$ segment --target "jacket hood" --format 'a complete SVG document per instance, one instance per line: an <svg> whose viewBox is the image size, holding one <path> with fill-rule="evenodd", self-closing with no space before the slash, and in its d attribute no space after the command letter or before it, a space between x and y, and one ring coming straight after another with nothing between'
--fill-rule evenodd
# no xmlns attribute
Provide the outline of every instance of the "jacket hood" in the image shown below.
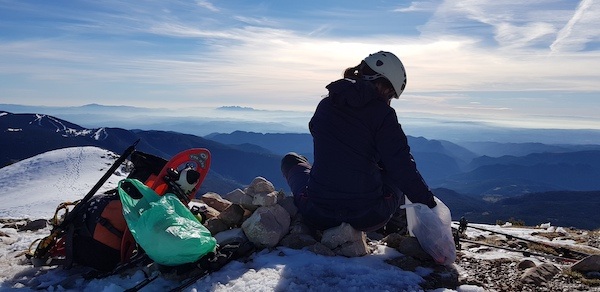
<svg viewBox="0 0 600 292"><path fill-rule="evenodd" d="M338 104L340 105L347 104L353 107L362 107L371 101L379 98L379 94L376 90L372 83L361 80L356 80L348 78L344 78L333 82L326 86L329 91L329 95L332 99L334 104Z"/></svg>

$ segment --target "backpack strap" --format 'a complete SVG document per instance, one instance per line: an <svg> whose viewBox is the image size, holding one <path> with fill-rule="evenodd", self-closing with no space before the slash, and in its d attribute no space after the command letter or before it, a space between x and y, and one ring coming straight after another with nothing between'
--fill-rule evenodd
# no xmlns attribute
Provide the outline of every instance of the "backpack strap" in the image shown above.
<svg viewBox="0 0 600 292"><path fill-rule="evenodd" d="M121 263L127 262L131 259L137 246L137 252L140 253L144 253L142 249L138 247L134 238L129 229L130 228L126 228L124 232L124 236L122 237L121 246L120 253L121 251Z"/></svg>
<svg viewBox="0 0 600 292"><path fill-rule="evenodd" d="M124 233L116 228L111 224L109 220L101 216L99 216L96 222L104 227L113 234L118 237L121 238L123 237Z"/></svg>
<svg viewBox="0 0 600 292"><path fill-rule="evenodd" d="M64 237L65 241L65 260L63 264L64 269L70 269L72 266L74 261L73 248L73 244L74 232L75 228L74 224L69 224L68 223L66 232Z"/></svg>

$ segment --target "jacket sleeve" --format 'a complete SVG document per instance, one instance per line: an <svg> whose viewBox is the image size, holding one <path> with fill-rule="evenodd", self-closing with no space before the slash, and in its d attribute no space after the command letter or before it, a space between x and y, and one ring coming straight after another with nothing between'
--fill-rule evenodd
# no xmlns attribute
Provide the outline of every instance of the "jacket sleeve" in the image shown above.
<svg viewBox="0 0 600 292"><path fill-rule="evenodd" d="M392 109L384 118L382 125L377 132L375 137L377 150L381 156L381 163L384 173L395 185L399 189L414 203L422 203L432 208L436 206L432 193L419 172L410 150L406 136L398 122L395 112Z"/></svg>

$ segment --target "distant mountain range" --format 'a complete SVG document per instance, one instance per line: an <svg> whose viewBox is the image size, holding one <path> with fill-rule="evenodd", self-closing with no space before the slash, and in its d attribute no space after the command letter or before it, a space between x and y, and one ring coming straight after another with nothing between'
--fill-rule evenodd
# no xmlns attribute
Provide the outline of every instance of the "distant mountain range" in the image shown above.
<svg viewBox="0 0 600 292"><path fill-rule="evenodd" d="M600 190L600 145L547 145L536 143L509 143L505 144L495 143L478 143L477 153L494 155L517 152L525 156L512 156L506 155L498 157L481 156L468 148L451 142L440 140L429 140L422 137L409 137L409 144L419 170L432 188L448 188L464 194L496 200L507 197L536 192L563 190L585 191ZM216 133L204 137L229 145L235 145L244 149L244 145L257 145L276 154L283 155L292 150L312 158L312 137L308 134L268 134L236 131L228 134ZM509 146L513 146L515 150L511 151ZM541 150L545 152L535 153Z"/></svg>
<svg viewBox="0 0 600 292"><path fill-rule="evenodd" d="M312 111L285 110L268 110L232 105L216 107L196 107L186 106L166 108L152 108L140 106L122 106L95 104L89 104L78 106L37 106L0 103L0 111L16 113L36 113L50 115L89 128L115 127L129 129L173 131L201 136L213 133L230 133L234 131L241 131L263 133L308 133L308 123L312 115ZM523 146L526 152L534 143L557 144L600 144L600 129L547 129L509 128L481 122L448 120L445 116L397 113L406 133L413 136L421 136L431 139L451 141L467 148L478 155L497 156L493 154L479 152L478 148L483 147L490 151L492 143L496 145L499 153L508 150L503 154L520 156L526 154L514 152Z"/></svg>
<svg viewBox="0 0 600 292"><path fill-rule="evenodd" d="M51 116L36 114L13 114L0 111L0 165L5 165L55 149L77 146L95 146L120 153L136 140L141 139L137 147L138 150L168 159L180 151L194 147L202 147L210 150L213 158L210 171L203 188L221 192L228 192L249 183L257 176L262 176L268 179L281 188L285 187L285 182L280 172L279 167L280 156L269 153L248 152L194 135L163 131L126 130L118 128L102 128L90 130Z"/></svg>
<svg viewBox="0 0 600 292"><path fill-rule="evenodd" d="M591 206L600 207L597 202L600 188L600 145L550 145L538 143L506 143L472 142L459 145L448 141L409 136L409 144L420 171L433 190L453 211L453 217L465 216L487 223L494 223L496 219L505 220L511 218L533 220L543 221L562 220L557 224L591 228L583 225L584 217L600 217L597 211L575 216L569 214L583 214L577 209L579 204L586 204L581 211ZM137 139L141 139L137 149L148 153L167 158L187 148L198 147L209 148L213 157L211 170L200 192L212 191L223 194L250 183L255 176L262 176L273 182L277 189L289 190L279 170L279 163L282 156L289 151L296 151L312 159L312 139L309 134L291 133L262 133L239 131L228 133L214 133L203 137L171 131L149 130L127 130L120 128L101 128L89 129L52 116L40 114L16 114L0 111L0 167L52 150L76 146L95 146L120 153ZM543 208L534 212L530 210L536 206ZM561 196L572 201L560 201Z"/></svg>

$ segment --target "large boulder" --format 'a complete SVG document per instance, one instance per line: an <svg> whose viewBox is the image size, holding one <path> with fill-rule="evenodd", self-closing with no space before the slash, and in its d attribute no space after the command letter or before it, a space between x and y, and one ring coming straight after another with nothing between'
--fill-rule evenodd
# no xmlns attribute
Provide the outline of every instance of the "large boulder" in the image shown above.
<svg viewBox="0 0 600 292"><path fill-rule="evenodd" d="M262 177L256 177L245 190L245 193L253 197L257 194L266 194L271 193L275 191L274 185L269 181Z"/></svg>
<svg viewBox="0 0 600 292"><path fill-rule="evenodd" d="M233 203L223 198L218 194L213 192L208 192L203 195L200 199L209 206L219 211L220 212L222 212L230 206Z"/></svg>
<svg viewBox="0 0 600 292"><path fill-rule="evenodd" d="M231 229L220 232L214 235L214 237L219 245L224 245L232 243L239 243L248 241L248 239L241 228L233 228L235 229Z"/></svg>
<svg viewBox="0 0 600 292"><path fill-rule="evenodd" d="M353 228L352 226L346 223L342 223L341 225L325 230L322 236L321 243L336 253L336 254L348 257L354 257L366 255L369 251L366 241L366 234Z"/></svg>
<svg viewBox="0 0 600 292"><path fill-rule="evenodd" d="M278 194L277 190L272 192L268 193L259 193L254 195L253 197L252 204L256 206L271 206L277 204Z"/></svg>
<svg viewBox="0 0 600 292"><path fill-rule="evenodd" d="M600 272L600 255L591 255L577 262L571 266L571 270L584 273L589 272Z"/></svg>
<svg viewBox="0 0 600 292"><path fill-rule="evenodd" d="M248 239L258 247L275 247L284 236L288 233L291 219L289 213L282 207L278 205L260 207L246 220L242 223L242 228Z"/></svg>
<svg viewBox="0 0 600 292"><path fill-rule="evenodd" d="M521 282L525 284L532 284L538 286L546 282L551 279L560 272L560 269L554 265L549 263L544 263L538 266L526 269L521 278Z"/></svg>
<svg viewBox="0 0 600 292"><path fill-rule="evenodd" d="M235 204L238 204L249 210L254 210L257 208L252 204L253 200L253 197L247 194L247 193L240 189L236 189L223 196L223 198Z"/></svg>
<svg viewBox="0 0 600 292"><path fill-rule="evenodd" d="M240 205L236 204L231 204L224 210L218 215L218 218L225 222L225 224L232 228L234 227L238 227L242 222L244 217L245 211Z"/></svg>

